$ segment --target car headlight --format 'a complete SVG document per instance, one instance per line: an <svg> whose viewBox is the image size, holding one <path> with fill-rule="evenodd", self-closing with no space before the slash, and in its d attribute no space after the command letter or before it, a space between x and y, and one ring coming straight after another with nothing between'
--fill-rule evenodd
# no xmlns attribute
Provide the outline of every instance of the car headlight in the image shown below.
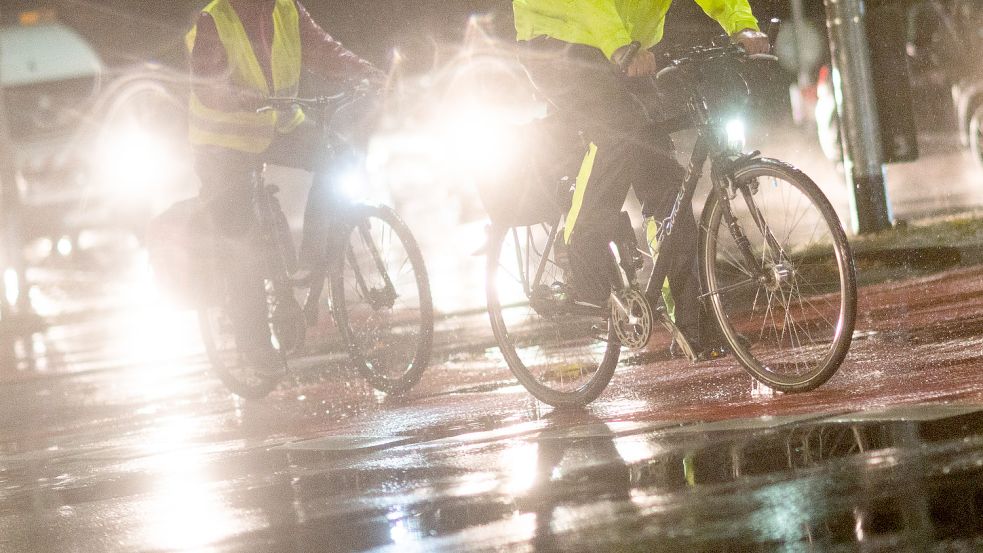
<svg viewBox="0 0 983 553"><path fill-rule="evenodd" d="M130 195L141 195L149 193L158 187L165 184L173 177L175 169L174 153L167 142L148 129L133 124L104 131L98 145L96 174L103 185Z"/></svg>

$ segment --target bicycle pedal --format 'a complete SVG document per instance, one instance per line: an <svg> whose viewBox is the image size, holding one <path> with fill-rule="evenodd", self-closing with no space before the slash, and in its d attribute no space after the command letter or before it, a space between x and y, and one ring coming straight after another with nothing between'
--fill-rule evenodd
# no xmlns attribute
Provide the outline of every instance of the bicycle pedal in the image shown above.
<svg viewBox="0 0 983 553"><path fill-rule="evenodd" d="M655 310L661 324L669 331L672 336L674 344L678 347L682 354L686 356L691 362L699 361L699 357L685 336L679 328L669 317L665 310L664 306L660 306Z"/></svg>
<svg viewBox="0 0 983 553"><path fill-rule="evenodd" d="M302 269L295 272L288 277L288 280L292 286L298 287L309 286L313 279L313 272L306 269Z"/></svg>

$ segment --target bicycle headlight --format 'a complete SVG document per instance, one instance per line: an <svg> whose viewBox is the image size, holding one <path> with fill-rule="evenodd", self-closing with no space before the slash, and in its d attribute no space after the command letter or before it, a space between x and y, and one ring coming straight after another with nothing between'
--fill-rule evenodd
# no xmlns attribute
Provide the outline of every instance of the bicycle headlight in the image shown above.
<svg viewBox="0 0 983 553"><path fill-rule="evenodd" d="M724 128L726 139L726 144L729 149L738 152L742 152L745 146L746 140L745 124L742 118L736 117L726 121Z"/></svg>

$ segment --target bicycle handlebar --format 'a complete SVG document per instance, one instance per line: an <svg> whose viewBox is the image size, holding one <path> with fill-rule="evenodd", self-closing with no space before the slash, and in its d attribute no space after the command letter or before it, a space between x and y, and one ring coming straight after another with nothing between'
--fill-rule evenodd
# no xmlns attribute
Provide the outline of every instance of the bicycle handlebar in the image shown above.
<svg viewBox="0 0 983 553"><path fill-rule="evenodd" d="M735 44L730 44L723 46L700 46L666 53L662 56L667 66L655 73L657 79L685 66L695 63L704 63L715 59L727 57L740 61L777 61L778 57L771 54L758 54L748 55L742 46Z"/></svg>
<svg viewBox="0 0 983 553"><path fill-rule="evenodd" d="M311 98L287 97L272 97L267 99L268 104L256 110L259 113L276 110L289 109L294 107L309 108L325 107L332 104L337 103L349 95L346 91L337 94L326 96L318 96Z"/></svg>

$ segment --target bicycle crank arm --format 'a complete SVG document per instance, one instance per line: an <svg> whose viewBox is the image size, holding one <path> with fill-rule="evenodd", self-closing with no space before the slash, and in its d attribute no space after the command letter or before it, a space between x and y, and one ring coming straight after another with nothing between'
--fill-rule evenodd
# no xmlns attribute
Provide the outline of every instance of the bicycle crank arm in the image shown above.
<svg viewBox="0 0 983 553"><path fill-rule="evenodd" d="M692 346L685 337L680 329L671 319L666 312L664 306L659 306L655 311L660 322L670 333L675 341L686 356L691 362L697 361L697 356Z"/></svg>

